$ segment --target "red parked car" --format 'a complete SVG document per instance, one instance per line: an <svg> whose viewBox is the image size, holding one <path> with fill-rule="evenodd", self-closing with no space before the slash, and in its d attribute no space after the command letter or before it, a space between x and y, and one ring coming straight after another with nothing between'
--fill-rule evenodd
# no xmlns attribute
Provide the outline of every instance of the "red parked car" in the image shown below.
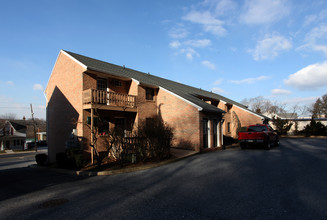
<svg viewBox="0 0 327 220"><path fill-rule="evenodd" d="M278 135L274 129L270 126L266 124L258 124L254 125L251 125L247 127L247 131L238 133L238 140L242 149L245 149L247 146L252 145L261 145L265 147L265 149L270 150L270 149L273 143L276 146L280 145L279 144L279 139Z"/></svg>

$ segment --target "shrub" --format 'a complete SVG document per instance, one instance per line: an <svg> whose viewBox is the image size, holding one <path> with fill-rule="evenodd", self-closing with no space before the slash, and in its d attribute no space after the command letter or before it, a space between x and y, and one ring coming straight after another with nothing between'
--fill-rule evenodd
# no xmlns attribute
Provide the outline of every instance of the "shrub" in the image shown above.
<svg viewBox="0 0 327 220"><path fill-rule="evenodd" d="M69 149L64 152L57 153L56 158L57 163L58 167L62 168L79 169L85 166L86 162L84 159L83 155L83 151L82 151L78 149Z"/></svg>
<svg viewBox="0 0 327 220"><path fill-rule="evenodd" d="M231 145L237 143L237 139L235 139L232 137L223 135L223 141L224 145Z"/></svg>
<svg viewBox="0 0 327 220"><path fill-rule="evenodd" d="M36 156L35 154L35 159L38 165L40 166L44 166L46 164L48 156L45 154L37 154Z"/></svg>
<svg viewBox="0 0 327 220"><path fill-rule="evenodd" d="M306 125L302 131L306 136L316 135L321 136L326 136L327 134L327 126L324 125L320 122L316 122L313 118L310 123L311 124Z"/></svg>
<svg viewBox="0 0 327 220"><path fill-rule="evenodd" d="M275 126L278 134L281 135L287 135L287 134L290 130L293 124L291 121L282 119L278 117L273 116L275 117L272 118L272 122Z"/></svg>
<svg viewBox="0 0 327 220"><path fill-rule="evenodd" d="M85 162L83 156L83 151L82 151L79 149L67 149L66 152L66 166L68 166L68 168L80 169L81 168L85 165Z"/></svg>
<svg viewBox="0 0 327 220"><path fill-rule="evenodd" d="M65 152L59 152L61 153L57 153L56 156L56 160L58 167L64 168L67 167L66 156Z"/></svg>
<svg viewBox="0 0 327 220"><path fill-rule="evenodd" d="M153 118L153 120L149 120L148 122L144 123L139 126L138 135L142 137L147 141L139 146L143 148L147 148L142 150L144 152L145 159L156 160L161 160L170 157L170 149L173 137L173 130L166 124L158 118Z"/></svg>

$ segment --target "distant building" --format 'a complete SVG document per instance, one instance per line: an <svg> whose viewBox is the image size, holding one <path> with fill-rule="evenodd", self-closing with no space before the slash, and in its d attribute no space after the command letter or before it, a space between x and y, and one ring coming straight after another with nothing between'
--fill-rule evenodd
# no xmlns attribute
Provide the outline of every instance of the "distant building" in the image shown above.
<svg viewBox="0 0 327 220"><path fill-rule="evenodd" d="M320 122L325 125L327 126L327 118L325 117L317 118L313 118L309 116L305 117L298 117L297 113L277 113L279 114L272 113L274 114L268 113L263 114L271 118L276 117L277 119L277 117L283 120L287 120L293 123L293 124L288 134L293 134L304 129L306 125L310 124L310 123L312 119L316 121L316 122ZM271 123L271 125L274 129L276 127Z"/></svg>
<svg viewBox="0 0 327 220"><path fill-rule="evenodd" d="M0 129L0 145L1 151L5 150L6 149L23 149L26 139L26 126L25 121L21 120L4 120Z"/></svg>
<svg viewBox="0 0 327 220"><path fill-rule="evenodd" d="M24 149L26 141L34 141L34 126L32 120L12 120L0 119L0 147L1 151L8 149ZM46 140L46 121L36 120L37 140Z"/></svg>

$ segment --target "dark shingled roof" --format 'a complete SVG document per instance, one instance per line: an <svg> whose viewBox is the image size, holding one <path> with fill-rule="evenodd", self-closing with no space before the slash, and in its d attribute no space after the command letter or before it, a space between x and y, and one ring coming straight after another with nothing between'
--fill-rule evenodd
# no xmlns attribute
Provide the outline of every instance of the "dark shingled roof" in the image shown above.
<svg viewBox="0 0 327 220"><path fill-rule="evenodd" d="M14 127L16 131L23 133L26 133L26 126L25 121L21 120L9 120L9 121L13 127Z"/></svg>
<svg viewBox="0 0 327 220"><path fill-rule="evenodd" d="M63 51L65 52L87 67L86 69L109 74L121 77L132 78L138 81L142 84L151 85L161 87L175 94L196 105L202 108L206 112L224 113L226 112L212 105L207 103L198 97L209 98L218 101L223 101L230 104L236 105L242 108L246 109L251 112L247 107L241 104L220 95L200 89L176 82L152 75L131 69L109 63L67 51ZM255 114L259 116L264 117L264 116L258 114L253 112Z"/></svg>

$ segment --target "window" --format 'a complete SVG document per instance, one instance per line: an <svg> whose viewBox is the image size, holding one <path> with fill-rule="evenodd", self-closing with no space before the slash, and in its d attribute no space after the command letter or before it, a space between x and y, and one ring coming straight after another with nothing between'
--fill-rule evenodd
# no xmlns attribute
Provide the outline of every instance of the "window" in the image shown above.
<svg viewBox="0 0 327 220"><path fill-rule="evenodd" d="M99 121L98 126L98 134L101 136L105 136L109 134L109 122L104 120L103 121Z"/></svg>
<svg viewBox="0 0 327 220"><path fill-rule="evenodd" d="M97 81L97 89L99 90L106 91L107 89L107 80L103 78L98 78Z"/></svg>
<svg viewBox="0 0 327 220"><path fill-rule="evenodd" d="M146 100L154 100L154 89L152 88L146 88Z"/></svg>
<svg viewBox="0 0 327 220"><path fill-rule="evenodd" d="M232 105L227 103L226 106L226 112L229 113L232 107Z"/></svg>
<svg viewBox="0 0 327 220"><path fill-rule="evenodd" d="M118 80L114 80L114 86L119 87L123 86L122 85L122 82Z"/></svg>
<svg viewBox="0 0 327 220"><path fill-rule="evenodd" d="M230 129L230 122L228 122L227 125L227 131L228 133L231 132Z"/></svg>
<svg viewBox="0 0 327 220"><path fill-rule="evenodd" d="M262 126L258 125L259 126L250 126L248 129L248 131L255 132L268 131L268 128L266 126Z"/></svg>

